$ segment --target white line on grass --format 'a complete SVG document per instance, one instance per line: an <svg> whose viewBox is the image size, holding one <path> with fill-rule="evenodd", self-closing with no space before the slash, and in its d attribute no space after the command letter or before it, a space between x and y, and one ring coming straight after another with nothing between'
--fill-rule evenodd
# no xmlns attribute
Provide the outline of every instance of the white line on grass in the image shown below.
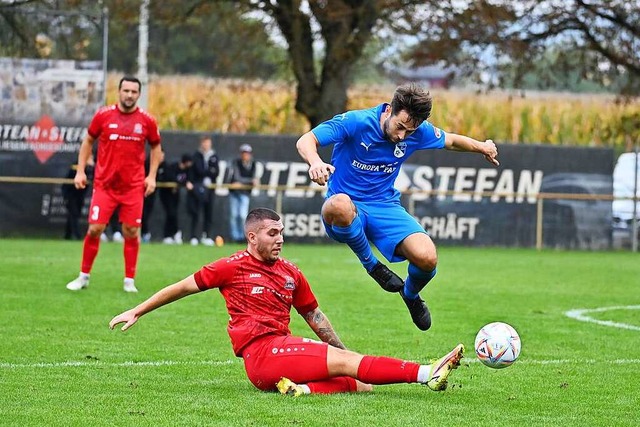
<svg viewBox="0 0 640 427"><path fill-rule="evenodd" d="M74 361L43 363L0 363L0 369L23 369L46 368L57 368L114 367L149 367L172 366L219 366L240 363L238 358L237 360L215 361L172 361L168 360L158 361L130 361L115 363L107 363L99 361ZM520 359L515 363L529 365L553 365L576 364L590 364L601 363L621 365L640 365L640 359L624 359L606 360L584 359L554 359L548 360ZM472 358L464 358L463 363L479 363L479 360Z"/></svg>
<svg viewBox="0 0 640 427"><path fill-rule="evenodd" d="M228 365L236 362L234 360L218 361L179 361L164 360L160 361L128 361L116 363L112 363L96 361L76 361L54 362L48 363L44 362L38 363L0 363L0 369L40 368L93 367L148 367L171 366L200 366L204 365L215 366Z"/></svg>
<svg viewBox="0 0 640 427"><path fill-rule="evenodd" d="M571 318L581 321L593 323L605 326L613 327L631 330L640 331L640 326L633 325L611 321L601 320L595 319L585 314L589 313L604 312L614 310L636 310L640 309L640 305L631 305L627 306L622 306L602 307L591 309L576 309L565 312L565 315Z"/></svg>

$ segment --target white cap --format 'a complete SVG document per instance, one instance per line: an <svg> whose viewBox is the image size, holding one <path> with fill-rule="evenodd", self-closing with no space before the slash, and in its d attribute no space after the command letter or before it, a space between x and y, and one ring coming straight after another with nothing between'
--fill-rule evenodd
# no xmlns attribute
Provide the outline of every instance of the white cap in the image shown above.
<svg viewBox="0 0 640 427"><path fill-rule="evenodd" d="M247 144L242 144L240 147L240 152L247 152L251 153L252 151L252 149L251 145Z"/></svg>

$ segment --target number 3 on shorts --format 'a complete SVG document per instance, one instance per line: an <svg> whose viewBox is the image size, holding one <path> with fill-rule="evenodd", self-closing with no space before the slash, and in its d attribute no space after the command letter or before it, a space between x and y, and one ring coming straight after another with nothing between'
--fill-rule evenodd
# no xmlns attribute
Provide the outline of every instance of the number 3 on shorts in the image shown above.
<svg viewBox="0 0 640 427"><path fill-rule="evenodd" d="M99 206L93 206L92 209L91 216L91 220L98 220L99 216L99 212L100 210Z"/></svg>

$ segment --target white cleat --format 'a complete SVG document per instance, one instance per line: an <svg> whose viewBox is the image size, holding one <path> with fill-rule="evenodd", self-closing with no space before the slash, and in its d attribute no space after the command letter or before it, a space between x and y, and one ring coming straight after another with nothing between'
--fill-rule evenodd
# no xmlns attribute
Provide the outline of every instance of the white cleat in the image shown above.
<svg viewBox="0 0 640 427"><path fill-rule="evenodd" d="M125 280L124 282L123 289L125 292L132 293L136 293L139 291L138 290L135 285L133 280Z"/></svg>
<svg viewBox="0 0 640 427"><path fill-rule="evenodd" d="M115 242L120 243L124 242L124 238L121 232L116 231L113 235L112 237L112 241Z"/></svg>
<svg viewBox="0 0 640 427"><path fill-rule="evenodd" d="M68 283L66 286L67 289L72 291L76 291L87 288L89 284L89 280L88 278L84 278L80 276Z"/></svg>
<svg viewBox="0 0 640 427"><path fill-rule="evenodd" d="M199 243L198 239L194 237L190 239L190 244L193 246L197 246Z"/></svg>
<svg viewBox="0 0 640 427"><path fill-rule="evenodd" d="M204 238L202 238L200 242L205 246L209 246L210 247L215 245L215 244L214 240L208 237Z"/></svg>

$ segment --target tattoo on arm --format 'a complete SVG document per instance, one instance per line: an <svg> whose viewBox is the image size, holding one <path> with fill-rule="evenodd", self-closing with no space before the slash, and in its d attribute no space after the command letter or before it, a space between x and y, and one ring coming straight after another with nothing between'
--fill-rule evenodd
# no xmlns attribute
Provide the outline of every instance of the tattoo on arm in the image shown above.
<svg viewBox="0 0 640 427"><path fill-rule="evenodd" d="M333 328L329 320L319 308L317 308L303 316L306 321L318 337L324 342L337 348L346 349L344 345Z"/></svg>

